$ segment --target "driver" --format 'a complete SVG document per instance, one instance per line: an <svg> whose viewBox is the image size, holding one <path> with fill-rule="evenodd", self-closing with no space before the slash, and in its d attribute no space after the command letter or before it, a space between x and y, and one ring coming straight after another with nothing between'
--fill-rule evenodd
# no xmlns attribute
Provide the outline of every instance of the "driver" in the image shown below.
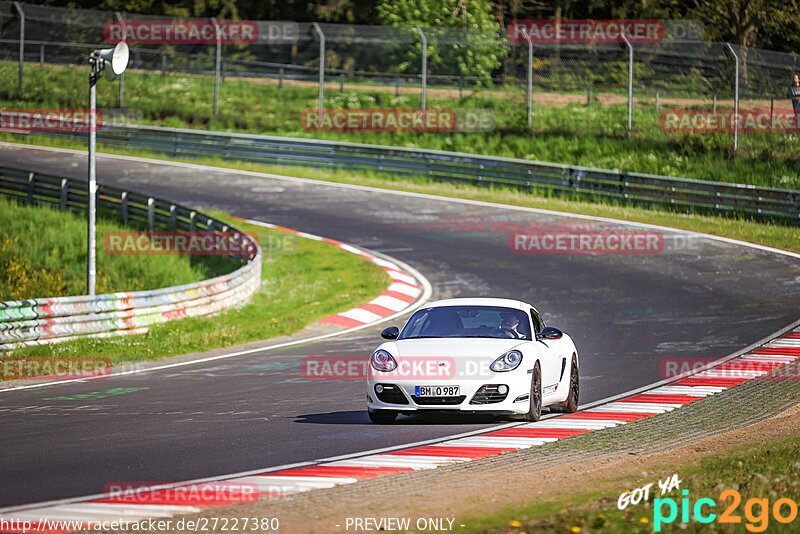
<svg viewBox="0 0 800 534"><path fill-rule="evenodd" d="M502 335L512 338L521 338L524 336L517 329L520 321L517 315L509 312L504 312L500 314L501 316L501 323L500 328Z"/></svg>

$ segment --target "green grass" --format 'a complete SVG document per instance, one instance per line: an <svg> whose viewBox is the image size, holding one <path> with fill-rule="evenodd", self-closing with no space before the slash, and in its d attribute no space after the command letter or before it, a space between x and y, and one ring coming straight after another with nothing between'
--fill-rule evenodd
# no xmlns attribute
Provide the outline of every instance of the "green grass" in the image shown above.
<svg viewBox="0 0 800 534"><path fill-rule="evenodd" d="M293 333L320 319L376 297L389 285L390 280L383 270L360 256L346 252L333 245L231 220L239 229L256 235L263 250L262 284L259 290L246 305L211 317L186 318L154 327L146 334L107 339L84 338L62 343L17 349L10 353L13 358L26 356L45 357L94 356L110 358L112 364L131 363L194 352L199 352ZM187 257L159 256L147 256L143 258L182 259ZM216 211L214 216L224 221L230 217ZM122 256L129 260L140 261L137 256ZM36 249L43 253L48 249L37 245ZM0 215L7 211L0 205ZM34 209L48 211L45 207Z"/></svg>
<svg viewBox="0 0 800 534"><path fill-rule="evenodd" d="M86 294L86 219L84 215L43 206L31 206L0 196L0 301ZM196 282L233 271L238 265L218 257L152 255L148 256L108 255L103 248L103 236L109 231L130 231L137 228L123 226L108 214L101 213L97 221L97 293L104 293L153 289Z"/></svg>
<svg viewBox="0 0 800 534"><path fill-rule="evenodd" d="M672 524L663 524L660 532L749 532L748 524L756 530L766 524L768 532L797 532L798 518L788 524L781 524L771 516L767 519L760 517L760 507L751 505L752 517L745 516L748 499L768 499L770 515L776 499L787 498L800 503L800 487L797 474L800 469L800 435L795 435L765 445L751 445L708 456L697 462L663 468L636 479L608 478L592 482L593 491L576 494L561 494L549 496L546 502L504 508L492 514L470 518L457 518L467 527L460 530L467 534L494 534L594 532L613 533L654 533L654 498L662 498L656 482L650 490L650 500L619 510L616 502L622 492L659 480L665 480L676 473L681 481L680 490L688 490L689 503L692 508L698 499L711 498L718 504L713 511L718 516L712 523L704 524L691 521L681 527L681 491L674 490L662 497L675 499L679 512ZM727 489L737 490L741 496L741 502L732 514L741 517L741 525L719 524L719 516L732 502L731 498L720 498L721 492ZM668 504L661 507L664 516L669 514ZM789 507L784 504L782 514L789 515ZM703 506L703 513L708 515L709 507Z"/></svg>
<svg viewBox="0 0 800 534"><path fill-rule="evenodd" d="M733 134L667 134L661 131L651 93L642 93L634 112L634 134L629 140L626 135L627 106L577 103L561 108L535 103L532 132L527 128L524 92L511 87L503 91L483 90L460 99L429 94L428 107L486 109L496 113L497 130L489 133L331 133L303 131L300 120L302 110L317 106L317 89L287 82L281 90L273 83L233 78L222 84L219 117L213 117L213 78L200 76L128 72L125 83L125 106L141 114L136 121L144 124L303 137L470 152L710 180L800 189L800 137L796 134L741 134L739 154L732 156ZM26 67L24 97L20 99L16 91L16 64L0 61L0 107L86 108L87 104L86 69L75 67ZM394 88L352 87L341 93L335 88L326 89L325 107L333 108L419 108L419 93L394 94ZM98 83L98 106L106 108L118 107L118 83Z"/></svg>

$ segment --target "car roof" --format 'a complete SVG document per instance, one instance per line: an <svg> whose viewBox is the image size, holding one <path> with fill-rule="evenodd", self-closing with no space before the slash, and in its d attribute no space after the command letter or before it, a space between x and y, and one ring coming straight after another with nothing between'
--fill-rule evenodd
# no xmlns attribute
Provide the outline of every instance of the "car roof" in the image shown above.
<svg viewBox="0 0 800 534"><path fill-rule="evenodd" d="M439 300L430 302L422 307L426 309L434 307L459 306L491 306L504 307L524 310L527 312L528 309L533 308L533 306L522 301L512 299L500 298L479 298L456 298Z"/></svg>

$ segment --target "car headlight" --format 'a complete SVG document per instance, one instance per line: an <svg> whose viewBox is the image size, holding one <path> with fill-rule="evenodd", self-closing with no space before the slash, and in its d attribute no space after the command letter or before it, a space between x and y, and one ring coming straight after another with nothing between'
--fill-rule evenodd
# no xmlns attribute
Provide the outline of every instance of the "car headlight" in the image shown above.
<svg viewBox="0 0 800 534"><path fill-rule="evenodd" d="M490 366L490 370L497 372L504 372L516 369L520 364L522 360L522 353L517 350L511 350L497 358Z"/></svg>
<svg viewBox="0 0 800 534"><path fill-rule="evenodd" d="M397 363L390 353L385 350L379 349L372 354L371 363L372 368L378 371L385 372L391 372L397 368Z"/></svg>

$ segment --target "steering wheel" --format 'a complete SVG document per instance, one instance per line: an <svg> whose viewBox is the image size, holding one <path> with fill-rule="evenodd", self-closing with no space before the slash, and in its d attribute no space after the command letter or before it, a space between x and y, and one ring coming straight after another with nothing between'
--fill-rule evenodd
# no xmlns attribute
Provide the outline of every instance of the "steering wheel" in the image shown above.
<svg viewBox="0 0 800 534"><path fill-rule="evenodd" d="M516 332L512 329L508 327L502 326L500 326L501 331L506 334L511 338L518 338L518 336Z"/></svg>

